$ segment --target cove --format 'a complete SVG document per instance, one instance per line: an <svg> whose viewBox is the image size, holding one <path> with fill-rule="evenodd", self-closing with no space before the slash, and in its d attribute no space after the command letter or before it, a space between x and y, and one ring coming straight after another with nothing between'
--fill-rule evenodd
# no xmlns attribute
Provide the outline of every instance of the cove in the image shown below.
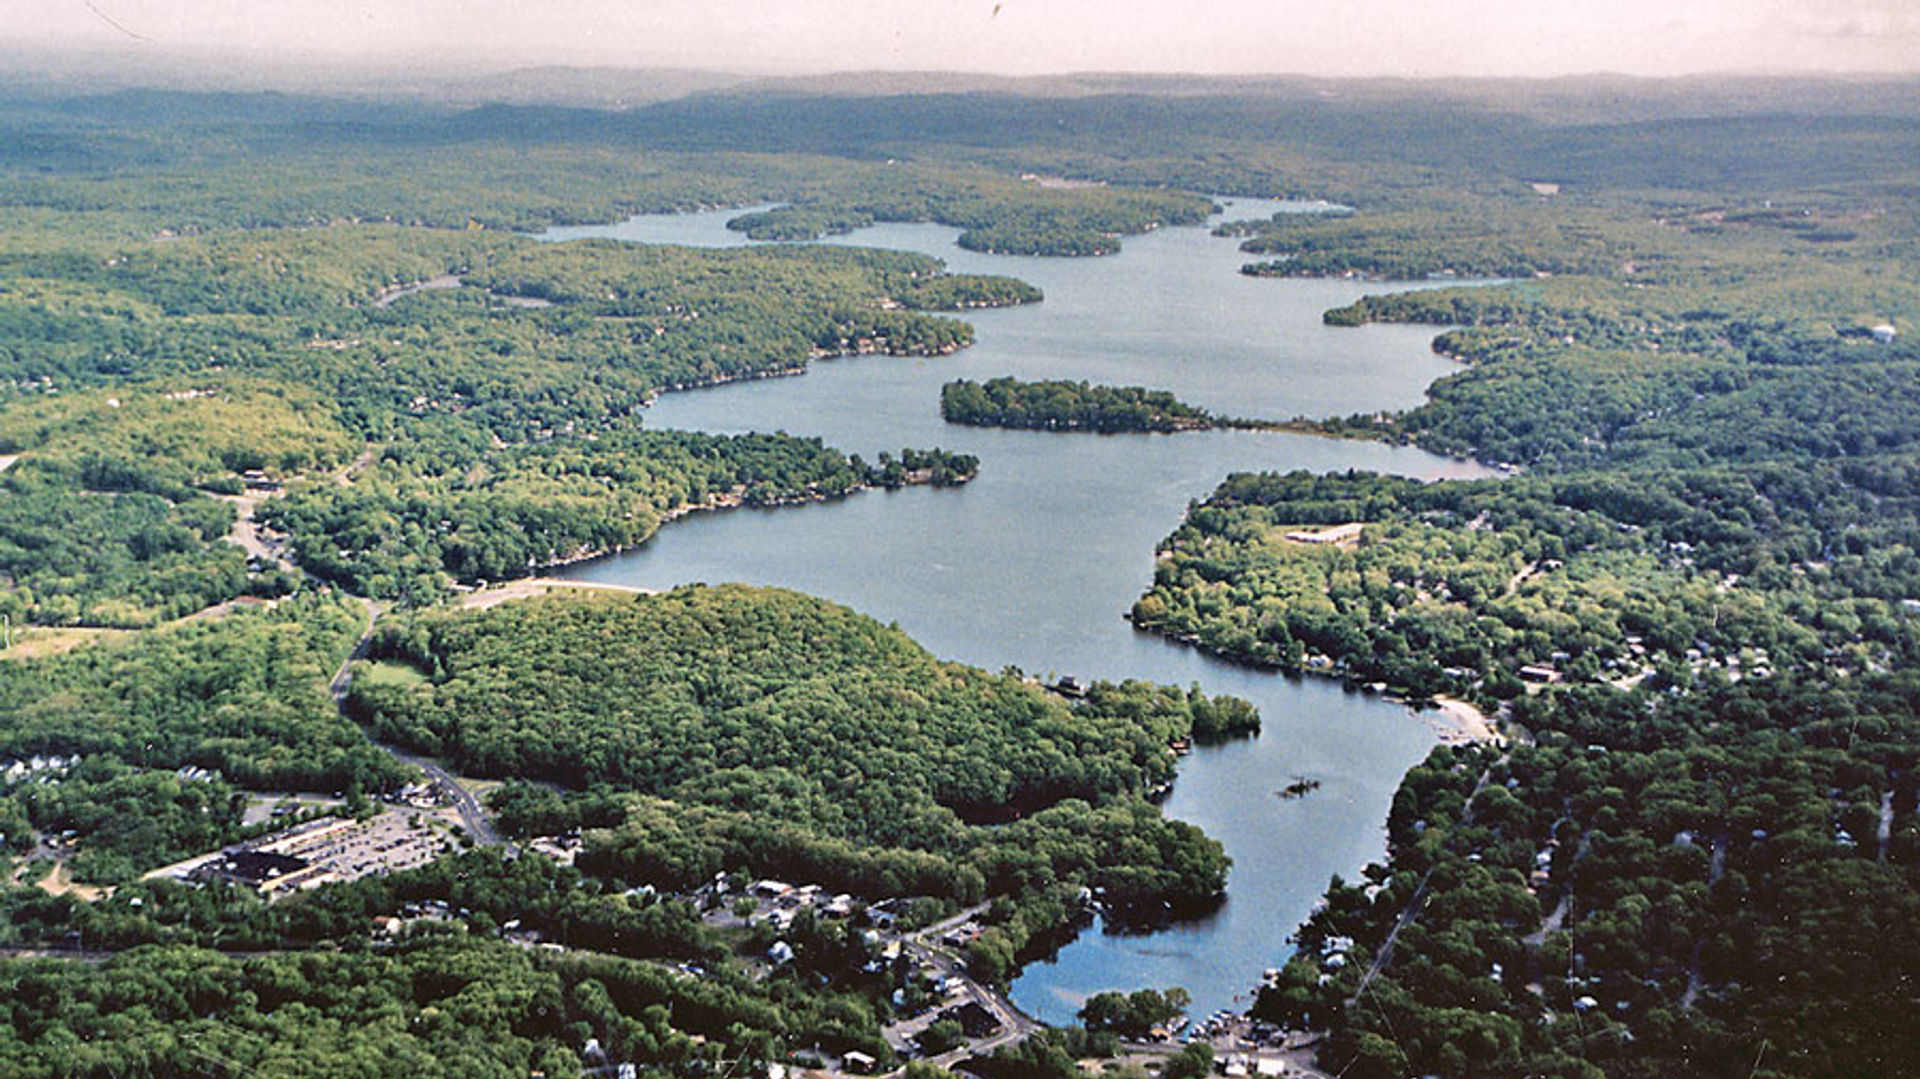
<svg viewBox="0 0 1920 1079"><path fill-rule="evenodd" d="M1183 763L1165 811L1220 840L1234 861L1225 905L1207 918L1133 936L1088 931L1021 974L1012 998L1039 1019L1068 1023L1086 996L1105 989L1183 986L1193 994L1193 1015L1242 1006L1264 969L1285 961L1288 939L1335 873L1350 877L1384 854L1384 819L1401 776L1435 744L1432 730L1403 707L1329 683L1238 666L1134 630L1120 617L1152 579L1155 545L1231 471L1361 469L1432 479L1484 477L1486 469L1403 447L1250 431L1110 436L964 428L940 421L938 387L952 378L1067 378L1168 389L1184 400L1225 414L1286 419L1408 407L1453 366L1430 351L1431 327L1325 328L1320 313L1365 294L1407 286L1243 278L1236 243L1199 228L1166 229L1127 239L1121 254L1088 260L990 256L958 249L952 227L884 224L832 242L932 253L958 272L1011 274L1041 287L1047 299L1034 307L968 312L978 343L957 355L927 359L864 357L817 363L803 377L754 381L663 396L649 410L648 425L716 432L788 430L870 458L882 450L938 446L979 456L981 475L963 488L869 493L831 504L693 515L671 524L640 549L566 569L576 579L658 588L696 581L779 585L822 596L899 625L936 655L996 670L1015 665L1031 674L1189 683L1254 701L1265 720L1260 737L1196 750ZM644 216L613 225L549 230L549 240L588 236L713 246L746 242L723 227L739 210ZM1227 199L1232 218L1304 209L1307 205ZM1277 793L1300 775L1322 783L1304 799L1284 800Z"/></svg>

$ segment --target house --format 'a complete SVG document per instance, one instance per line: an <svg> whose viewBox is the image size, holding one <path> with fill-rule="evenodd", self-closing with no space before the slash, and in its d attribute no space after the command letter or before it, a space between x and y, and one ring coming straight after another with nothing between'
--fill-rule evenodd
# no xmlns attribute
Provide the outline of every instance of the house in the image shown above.
<svg viewBox="0 0 1920 1079"><path fill-rule="evenodd" d="M1543 664L1531 664L1520 667L1518 674L1525 681L1545 684L1559 683L1562 679L1562 675L1555 667Z"/></svg>
<svg viewBox="0 0 1920 1079"><path fill-rule="evenodd" d="M849 1051L842 1056L841 1061L843 1070L856 1074L870 1074L875 1070L877 1063L876 1059L870 1055L857 1051Z"/></svg>
<svg viewBox="0 0 1920 1079"><path fill-rule="evenodd" d="M1285 533L1285 538L1290 541L1305 544L1350 546L1359 539L1365 527L1364 523L1349 523L1317 531L1309 530L1292 531Z"/></svg>

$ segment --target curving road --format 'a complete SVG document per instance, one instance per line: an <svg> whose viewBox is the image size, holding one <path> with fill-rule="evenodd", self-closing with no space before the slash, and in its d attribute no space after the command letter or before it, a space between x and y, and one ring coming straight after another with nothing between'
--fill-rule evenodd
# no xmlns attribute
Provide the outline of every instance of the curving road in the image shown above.
<svg viewBox="0 0 1920 1079"><path fill-rule="evenodd" d="M1023 1040L1044 1029L1045 1025L1028 1016L997 990L971 977L960 958L931 940L977 917L986 911L987 905L981 903L940 922L899 938L903 950L914 959L932 968L963 988L960 998L978 1003L999 1022L999 1029L987 1038L971 1041L949 1052L925 1059L943 1068L950 1068L969 1057L988 1054L1003 1046ZM909 1048L910 1039L933 1021L935 1011L888 1027L885 1033L896 1049Z"/></svg>
<svg viewBox="0 0 1920 1079"><path fill-rule="evenodd" d="M499 846L508 843L494 827L489 816L474 795L459 783L453 775L431 760L369 738L373 743L403 764L419 768L433 785L451 802L468 833L479 846ZM343 709L352 681L352 665L364 657L380 617L385 613L385 606L371 599L363 599L369 619L366 628L328 683L328 690L337 708Z"/></svg>

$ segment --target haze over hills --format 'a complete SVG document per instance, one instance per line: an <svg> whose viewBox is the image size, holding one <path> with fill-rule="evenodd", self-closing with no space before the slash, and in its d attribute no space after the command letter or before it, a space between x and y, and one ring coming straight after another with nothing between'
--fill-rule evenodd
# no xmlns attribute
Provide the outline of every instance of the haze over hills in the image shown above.
<svg viewBox="0 0 1920 1079"><path fill-rule="evenodd" d="M1694 117L1770 114L1920 116L1920 76L1899 74L1711 74L1658 78L1602 72L1546 78L1404 77L1334 78L1301 74L1227 75L1089 71L1037 76L1015 76L963 71L895 71L853 68L794 76L692 68L552 65L501 67L472 62L419 70L364 64L266 63L243 54L177 50L131 56L116 52L56 52L0 48L0 87L12 95L68 95L145 88L197 91L271 91L470 107L491 104L626 111L694 97L877 97L993 94L1045 99L1132 95L1160 98L1225 98L1376 105L1404 101L1472 106L1549 123L1623 123Z"/></svg>
<svg viewBox="0 0 1920 1079"><path fill-rule="evenodd" d="M658 1079L701 1079L816 1054L853 1072L917 1053L910 1079L1073 1079L1120 1048L1109 986L1202 989L1251 1013L1168 1052L1161 1079L1209 1075L1212 1043L1264 1074L1309 1032L1318 1067L1350 1078L1837 1079L1920 1074L1920 677L1920 76L1422 79L1166 74L760 73L614 66L393 67L418 38L336 67L167 50L0 56L0 606L0 946L0 1076L198 1075L216 1044L223 1074L601 1075L628 1061ZM206 863L237 886L142 878L163 864L260 838L288 788L421 833L419 862L266 902L242 858ZM1164 976L1099 951L1070 986L1086 1028L932 1018L963 951L974 1010L998 1009L1024 968L1101 916L1112 926L1214 910L1227 889L1246 936L1170 937L1168 950L1249 962ZM768 576L825 597L746 587L540 597L557 565L665 539L728 556L713 521L761 524L738 550L830 561L842 577ZM1210 737L1251 730L1257 707L1272 724L1257 779L1204 789ZM1174 776L1223 820L1252 805L1301 813L1232 848L1164 797ZM1187 460L1196 413L1246 400L1283 425ZM1227 878L1230 856L1311 848L1332 860L1278 888ZM1336 678L1389 728L1346 724L1337 687L1226 668L1192 652ZM1021 549L977 569L940 556L932 539L1012 538ZM613 583L638 590L761 575L737 561ZM1433 748L1397 701L1442 705L1466 741ZM1320 378L1354 387L1345 417L1310 394ZM176 13L185 0L96 0L103 9ZM449 773L506 780L480 804ZM993 391L936 427L935 401ZM1285 193L1343 204L1274 207L1239 200ZM883 69L889 57L850 45L833 56ZM1093 426L1186 433L1074 437ZM1077 583L1097 563L1119 587Z"/></svg>

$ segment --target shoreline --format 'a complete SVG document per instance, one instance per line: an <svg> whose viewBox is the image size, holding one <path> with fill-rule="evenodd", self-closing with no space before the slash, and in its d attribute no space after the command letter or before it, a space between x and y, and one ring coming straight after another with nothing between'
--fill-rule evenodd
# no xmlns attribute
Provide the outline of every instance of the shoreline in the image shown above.
<svg viewBox="0 0 1920 1079"><path fill-rule="evenodd" d="M974 479L972 475L942 485L933 483L930 472L914 472L897 487L867 483L855 485L840 493L816 492L749 505L740 490L732 490L699 503L685 503L660 512L655 530L637 543L583 551L541 564L534 575L498 583L469 594L542 580L556 586L589 587L624 590L645 594L658 594L662 590L552 577L550 572L622 554L651 542L668 524L694 514L742 509L777 509L835 502L858 494L876 491L894 491L914 487L960 487Z"/></svg>
<svg viewBox="0 0 1920 1079"><path fill-rule="evenodd" d="M1442 744L1453 745L1469 744L1502 745L1507 740L1495 720L1480 708L1462 699L1441 695L1432 698L1432 707L1418 704L1380 685L1356 682L1336 671L1303 666L1288 666L1223 652L1205 645L1196 634L1171 632L1163 627L1144 625L1133 619L1130 611L1121 615L1138 632L1147 633L1172 643L1192 648L1227 662L1292 677L1314 677L1341 682L1348 689L1376 696L1401 706L1435 732Z"/></svg>
<svg viewBox="0 0 1920 1079"><path fill-rule="evenodd" d="M1436 707L1431 710L1421 710L1420 715L1432 728L1439 732L1443 744L1454 745L1462 744L1503 745L1508 739L1499 731L1497 722L1476 706L1461 699L1437 695L1434 699Z"/></svg>

